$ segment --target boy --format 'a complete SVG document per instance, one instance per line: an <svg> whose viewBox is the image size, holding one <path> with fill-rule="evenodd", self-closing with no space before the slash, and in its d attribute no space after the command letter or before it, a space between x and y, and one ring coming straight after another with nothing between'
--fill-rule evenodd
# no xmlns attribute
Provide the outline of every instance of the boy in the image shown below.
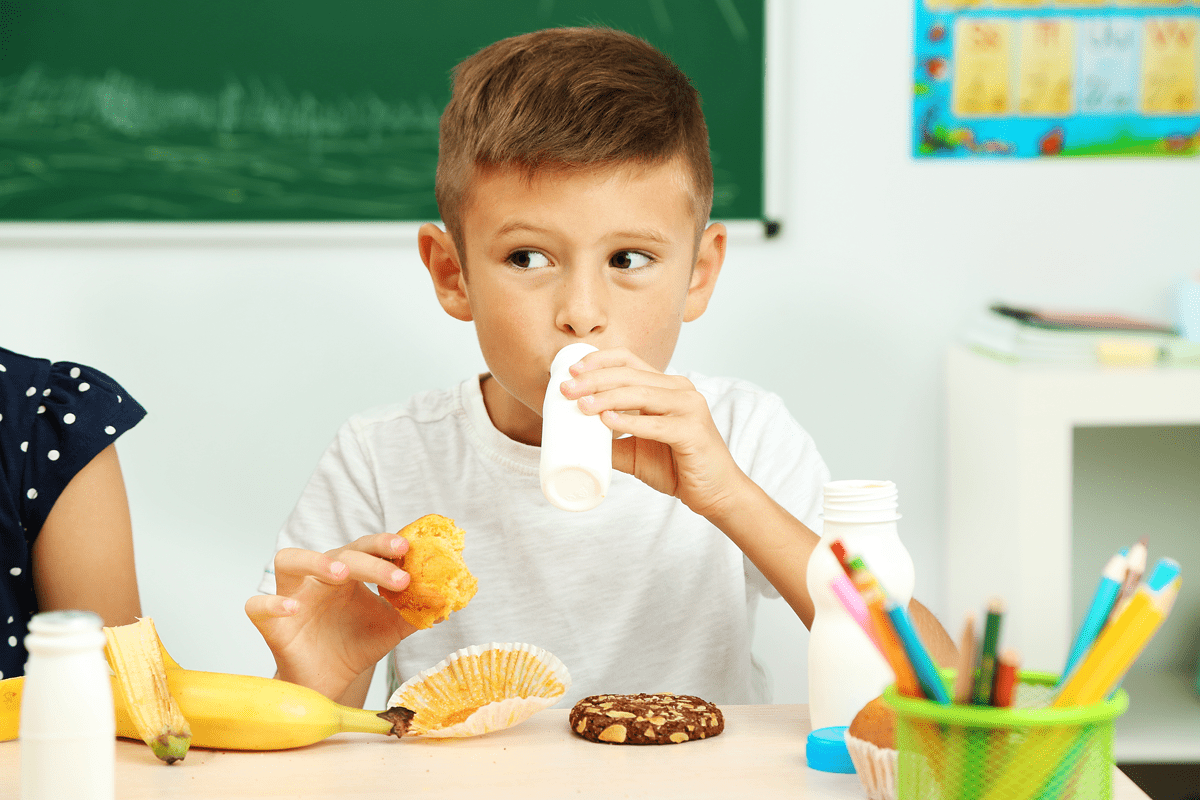
<svg viewBox="0 0 1200 800"><path fill-rule="evenodd" d="M376 663L395 647L395 684L461 647L493 641L524 641L550 650L567 664L574 680L567 702L598 692L674 691L725 703L769 702L767 679L750 654L758 596L782 594L807 627L814 611L805 584L807 559L819 538L811 532L828 472L811 440L773 396L743 382L665 373L682 325L705 312L723 261L727 237L721 224L708 225L713 175L699 99L689 82L659 51L627 33L591 28L542 31L498 42L460 64L442 121L436 195L446 230L427 223L419 231L419 249L443 309L454 318L474 323L488 372L449 391L433 392L350 419L327 451L281 533L274 566L246 610L274 653L280 678L309 686L345 704L362 705ZM470 606L418 634L365 584L403 589L409 578L389 561L408 547L393 531L429 512L451 517L466 533L466 559L480 586ZM559 391L612 428L614 474L608 497L593 511L576 514L555 509L541 495L537 473L544 392ZM572 380L547 387L550 361L561 347L579 340L600 348L572 368ZM938 633L937 655L954 652L947 636L922 607L913 605L918 622Z"/></svg>

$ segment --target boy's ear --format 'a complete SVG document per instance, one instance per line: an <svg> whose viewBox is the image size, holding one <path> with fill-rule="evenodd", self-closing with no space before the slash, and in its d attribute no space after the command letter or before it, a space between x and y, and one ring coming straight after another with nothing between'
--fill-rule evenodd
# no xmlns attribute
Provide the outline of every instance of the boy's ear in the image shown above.
<svg viewBox="0 0 1200 800"><path fill-rule="evenodd" d="M724 260L727 242L727 234L724 225L720 223L713 223L703 232L697 252L697 258L693 269L684 311L684 321L689 322L699 318L705 311L711 297Z"/></svg>
<svg viewBox="0 0 1200 800"><path fill-rule="evenodd" d="M420 255L431 276L438 299L446 313L458 320L469 321L473 319L467 295L465 276L452 237L432 223L425 223L419 228L418 241Z"/></svg>

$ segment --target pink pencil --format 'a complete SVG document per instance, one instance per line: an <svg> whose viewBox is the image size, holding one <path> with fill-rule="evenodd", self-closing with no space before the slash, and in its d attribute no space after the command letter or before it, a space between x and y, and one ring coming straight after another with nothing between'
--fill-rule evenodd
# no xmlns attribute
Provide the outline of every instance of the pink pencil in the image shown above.
<svg viewBox="0 0 1200 800"><path fill-rule="evenodd" d="M846 575L840 575L831 582L831 587L834 593L850 615L864 632L877 649L886 659L886 655L875 636L872 627L869 611L861 594Z"/></svg>

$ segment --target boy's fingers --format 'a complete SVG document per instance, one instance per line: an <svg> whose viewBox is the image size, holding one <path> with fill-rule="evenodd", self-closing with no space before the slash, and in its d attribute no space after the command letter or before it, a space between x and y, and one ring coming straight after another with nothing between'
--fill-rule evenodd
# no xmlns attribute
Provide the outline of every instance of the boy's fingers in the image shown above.
<svg viewBox="0 0 1200 800"><path fill-rule="evenodd" d="M274 561L277 589L277 594L291 594L290 590L306 577L312 577L326 584L339 584L348 578L348 570L345 563L329 555L301 548L285 548L277 552Z"/></svg>
<svg viewBox="0 0 1200 800"><path fill-rule="evenodd" d="M664 416L705 418L710 415L707 404L703 396L695 392L684 392L644 385L633 385L619 387L587 395L579 400L579 409L586 414L597 414L608 410L620 412L634 412L646 416Z"/></svg>
<svg viewBox="0 0 1200 800"><path fill-rule="evenodd" d="M409 576L394 563L374 555L356 550L347 549L340 552L337 557L348 570L348 579L380 585L397 591L407 586L409 582Z"/></svg>
<svg viewBox="0 0 1200 800"><path fill-rule="evenodd" d="M407 552L410 544L402 537L395 533L382 533L363 536L346 546L330 553L336 557L346 550L353 550L368 553L383 558L396 558Z"/></svg>
<svg viewBox="0 0 1200 800"><path fill-rule="evenodd" d="M273 619L293 615L300 605L294 598L275 595L255 595L248 599L245 605L245 612L247 616L255 626L261 629L262 625Z"/></svg>
<svg viewBox="0 0 1200 800"><path fill-rule="evenodd" d="M557 388L567 399L576 399L591 394L607 393L621 388L654 390L667 393L680 394L697 393L692 383L683 376L667 375L658 372L637 370L625 367L617 367L600 371L585 373L562 384Z"/></svg>

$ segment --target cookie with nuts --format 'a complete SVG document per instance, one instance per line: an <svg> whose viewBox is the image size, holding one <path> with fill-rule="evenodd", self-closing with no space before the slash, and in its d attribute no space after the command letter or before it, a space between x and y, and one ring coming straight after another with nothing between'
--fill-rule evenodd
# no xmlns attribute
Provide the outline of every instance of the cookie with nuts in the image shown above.
<svg viewBox="0 0 1200 800"><path fill-rule="evenodd" d="M614 744L671 744L712 737L724 731L723 714L715 705L695 696L657 693L653 694L605 694L589 696L576 703L569 715L569 723L574 733L590 741Z"/></svg>

